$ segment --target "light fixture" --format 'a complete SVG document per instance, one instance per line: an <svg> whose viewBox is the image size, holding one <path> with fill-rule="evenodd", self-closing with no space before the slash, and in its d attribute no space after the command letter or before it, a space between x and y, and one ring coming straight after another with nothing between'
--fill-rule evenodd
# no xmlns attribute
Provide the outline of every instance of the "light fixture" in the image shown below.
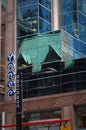
<svg viewBox="0 0 86 130"><path fill-rule="evenodd" d="M42 73L56 73L58 71L56 69L49 67L44 69L43 69Z"/></svg>
<svg viewBox="0 0 86 130"><path fill-rule="evenodd" d="M33 28L32 31L35 32L38 30L35 28Z"/></svg>
<svg viewBox="0 0 86 130"><path fill-rule="evenodd" d="M31 22L33 23L31 24L36 24L37 22L37 20L35 20Z"/></svg>

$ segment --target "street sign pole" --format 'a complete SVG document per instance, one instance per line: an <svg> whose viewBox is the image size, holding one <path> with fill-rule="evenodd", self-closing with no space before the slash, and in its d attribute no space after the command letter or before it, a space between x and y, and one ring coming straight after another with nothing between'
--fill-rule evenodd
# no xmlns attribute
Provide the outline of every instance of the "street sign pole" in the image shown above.
<svg viewBox="0 0 86 130"><path fill-rule="evenodd" d="M22 97L23 89L23 73L22 72L18 72L16 75L16 92L15 92L14 88L15 84L14 80L15 74L14 72L15 64L14 65L15 55L14 54L10 54L7 56L8 64L7 66L8 70L8 74L7 75L8 81L7 85L9 89L7 93L9 97L10 96L11 97L16 93L16 130L22 130L22 124L21 126L22 120L22 99L23 95Z"/></svg>
<svg viewBox="0 0 86 130"><path fill-rule="evenodd" d="M16 130L22 130L22 124L21 126L22 120L22 100L23 94L22 96L23 90L23 73L22 72L18 72L17 75L16 88Z"/></svg>

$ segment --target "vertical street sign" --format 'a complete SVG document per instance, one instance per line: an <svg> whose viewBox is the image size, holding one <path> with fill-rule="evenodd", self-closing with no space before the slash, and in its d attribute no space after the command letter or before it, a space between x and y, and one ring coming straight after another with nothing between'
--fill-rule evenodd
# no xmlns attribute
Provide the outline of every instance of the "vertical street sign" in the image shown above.
<svg viewBox="0 0 86 130"><path fill-rule="evenodd" d="M9 54L7 57L8 64L7 67L8 71L7 78L8 78L7 87L9 88L8 93L7 91L8 96L12 97L15 93L15 90L13 90L15 85L14 79L15 75L14 71L15 67L14 61L15 59L15 55L13 54Z"/></svg>
<svg viewBox="0 0 86 130"><path fill-rule="evenodd" d="M7 67L8 69L7 79L8 78L7 86L9 89L7 93L9 97L10 96L11 97L16 93L16 130L22 130L22 124L21 126L22 120L22 100L23 86L23 73L22 72L18 72L16 75L16 92L15 92L14 88L15 84L14 78L15 78L14 68L15 70L15 63L14 65L15 55L13 54L9 54L7 57L8 63Z"/></svg>
<svg viewBox="0 0 86 130"><path fill-rule="evenodd" d="M18 72L17 74L16 87L16 130L22 130L22 124L21 126L22 120L22 100L23 94L22 96L23 90L23 73L22 72Z"/></svg>

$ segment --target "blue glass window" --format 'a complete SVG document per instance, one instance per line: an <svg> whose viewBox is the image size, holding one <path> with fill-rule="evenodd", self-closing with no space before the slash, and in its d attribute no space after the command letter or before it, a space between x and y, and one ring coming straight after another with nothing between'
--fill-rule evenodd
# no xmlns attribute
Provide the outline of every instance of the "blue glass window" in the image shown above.
<svg viewBox="0 0 86 130"><path fill-rule="evenodd" d="M79 25L79 37L82 41L86 42L86 29L83 27L85 26Z"/></svg>
<svg viewBox="0 0 86 130"><path fill-rule="evenodd" d="M51 21L51 12L50 12L46 9L43 7L39 5L39 16L49 22Z"/></svg>
<svg viewBox="0 0 86 130"><path fill-rule="evenodd" d="M28 5L37 4L38 2L38 0L17 0L18 8L20 7L20 8Z"/></svg>
<svg viewBox="0 0 86 130"><path fill-rule="evenodd" d="M86 55L86 44L82 43L84 42L78 41L75 39L74 40L74 49L80 52L80 54L81 52L83 56L83 54Z"/></svg>
<svg viewBox="0 0 86 130"><path fill-rule="evenodd" d="M86 14L86 1L84 0L78 0L78 10L85 14Z"/></svg>
<svg viewBox="0 0 86 130"><path fill-rule="evenodd" d="M65 14L63 15L64 25L70 25L72 22L72 13L67 13L69 14Z"/></svg>
<svg viewBox="0 0 86 130"><path fill-rule="evenodd" d="M43 20L41 19L39 19L39 33L46 32L50 31L51 29L51 25Z"/></svg>
<svg viewBox="0 0 86 130"><path fill-rule="evenodd" d="M24 19L30 19L32 17L38 16L38 6L37 5L34 5L30 6L23 8L18 9L18 17L22 17Z"/></svg>
<svg viewBox="0 0 86 130"><path fill-rule="evenodd" d="M39 3L51 10L51 0L39 0Z"/></svg>
<svg viewBox="0 0 86 130"><path fill-rule="evenodd" d="M73 34L72 30L72 26L65 26L65 29L64 30L72 35Z"/></svg>
<svg viewBox="0 0 86 130"><path fill-rule="evenodd" d="M75 0L69 0L65 2L65 0L62 0L62 11L63 13L67 13L71 11L77 10L77 1Z"/></svg>
<svg viewBox="0 0 86 130"><path fill-rule="evenodd" d="M78 12L78 17L79 23L85 26L86 28L86 16Z"/></svg>
<svg viewBox="0 0 86 130"><path fill-rule="evenodd" d="M62 0L62 12L67 13L65 12L69 13L67 12L72 10L72 2L73 1L69 0L65 2L65 0Z"/></svg>

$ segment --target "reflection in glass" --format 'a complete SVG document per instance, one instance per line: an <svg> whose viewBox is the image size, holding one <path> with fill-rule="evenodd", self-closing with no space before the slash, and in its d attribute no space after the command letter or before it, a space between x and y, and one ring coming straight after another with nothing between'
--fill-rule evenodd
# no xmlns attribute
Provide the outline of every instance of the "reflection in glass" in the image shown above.
<svg viewBox="0 0 86 130"><path fill-rule="evenodd" d="M24 7L28 5L32 5L33 3L36 4L38 3L38 0L17 0L17 4L18 8Z"/></svg>
<svg viewBox="0 0 86 130"><path fill-rule="evenodd" d="M62 61L58 62L54 62L46 63L46 66L43 67L47 68L45 67L47 66L51 66L57 70L57 72L53 73L45 73L47 72L43 73L39 72L40 73L34 73L32 76L32 73L26 76L26 78L24 75L24 98L31 97L47 95L55 94L60 93L75 91L83 90L86 89L86 59L84 58L80 59L74 60L69 60L61 62ZM57 67L56 69L56 65L57 65L60 64L60 73L57 69L59 68ZM28 68L27 67L27 72L29 72L29 70L32 70ZM25 75L26 75L26 71L22 70ZM29 75L29 79L28 77Z"/></svg>
<svg viewBox="0 0 86 130"><path fill-rule="evenodd" d="M79 36L82 41L86 42L86 28L83 27L85 26L80 25L78 26L79 30Z"/></svg>
<svg viewBox="0 0 86 130"><path fill-rule="evenodd" d="M51 12L43 7L39 5L39 16L45 20L49 22L52 22L50 21L51 19Z"/></svg>
<svg viewBox="0 0 86 130"><path fill-rule="evenodd" d="M39 2L41 5L46 7L51 10L51 0L39 0Z"/></svg>
<svg viewBox="0 0 86 130"><path fill-rule="evenodd" d="M86 42L86 38L85 34L86 34L85 32L86 28L85 30L86 24L86 14L85 16L86 12L86 1L84 0L76 0L78 1L74 0L68 0L66 3L65 0L62 0L61 3L61 8L59 12L62 12L58 15L60 15L60 27L66 31L71 34L78 39L78 38L83 41ZM82 35L82 31L80 30L80 26L83 26L81 27L84 31L83 32L84 34Z"/></svg>
<svg viewBox="0 0 86 130"><path fill-rule="evenodd" d="M66 3L65 0L60 1L62 2L61 14L60 15L62 19L61 24L62 28L68 32L62 31L52 32L48 34L40 35L36 36L38 34L51 31L51 21L50 0L39 0L39 4L38 2L37 4L38 0L19 0L18 3L18 16L17 27L18 45L18 63L19 71L23 70L22 71L24 74L24 90L23 92L24 98L40 96L54 94L67 92L76 91L84 89L86 89L86 59L84 58L86 55L86 44L80 40L86 41L86 35L85 37L86 28L85 30L86 22L85 24L86 19L84 13L85 15L85 4L83 5L84 0L79 0L80 4L76 6L76 1L74 0L68 0ZM52 68L56 70L55 72L45 71L50 68ZM71 33L74 37L70 36ZM80 8L80 11L77 9ZM31 37L34 36L35 35L35 37ZM81 40L78 39L80 38Z"/></svg>
<svg viewBox="0 0 86 130"><path fill-rule="evenodd" d="M29 1L27 0L23 1L18 1L18 5L16 6L18 6L17 13L17 21L18 19L17 23L18 33L17 32L18 36L19 37L26 36L30 36L30 35L34 34L38 35L36 34L41 33L48 31L47 32L51 30L51 13L49 9L50 8L49 4L50 6L51 1L40 1L41 4L37 3L37 0L34 0L34 5L32 0ZM43 6L42 5L42 4L46 6L45 7ZM46 7L47 5L47 9Z"/></svg>
<svg viewBox="0 0 86 130"><path fill-rule="evenodd" d="M51 25L45 21L40 18L39 21L39 33L47 32L51 30Z"/></svg>
<svg viewBox="0 0 86 130"><path fill-rule="evenodd" d="M79 11L85 14L86 14L86 1L84 0L78 0L78 10L81 10Z"/></svg>
<svg viewBox="0 0 86 130"><path fill-rule="evenodd" d="M18 11L18 19L22 19L20 20L24 19L27 20L25 19L30 19L32 17L38 16L38 6L36 5L32 5L34 6L28 6L23 8L19 8Z"/></svg>

